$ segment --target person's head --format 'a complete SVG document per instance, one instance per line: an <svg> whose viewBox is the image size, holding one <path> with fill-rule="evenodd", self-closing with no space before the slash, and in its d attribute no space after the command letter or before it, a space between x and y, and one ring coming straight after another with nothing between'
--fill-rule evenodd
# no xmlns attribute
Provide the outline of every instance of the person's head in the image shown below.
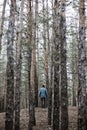
<svg viewBox="0 0 87 130"><path fill-rule="evenodd" d="M45 87L45 85L42 85L42 87Z"/></svg>

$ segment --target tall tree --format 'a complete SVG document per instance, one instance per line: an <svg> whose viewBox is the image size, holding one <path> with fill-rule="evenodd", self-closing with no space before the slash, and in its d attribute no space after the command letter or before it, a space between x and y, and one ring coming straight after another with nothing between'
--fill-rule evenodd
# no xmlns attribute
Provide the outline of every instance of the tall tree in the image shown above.
<svg viewBox="0 0 87 130"><path fill-rule="evenodd" d="M16 54L17 52L16 57L17 55L16 60L16 69L17 67L16 74L16 80L15 95L15 130L20 130L20 94L21 80L21 50L22 46L21 48L22 42L22 34L23 20L23 14L24 0L21 1L20 10L19 16L20 18L19 17L20 25L17 26L19 26L18 30L19 29L18 31L20 31L16 34L18 34L17 45L17 50Z"/></svg>
<svg viewBox="0 0 87 130"><path fill-rule="evenodd" d="M45 17L46 13L45 0L43 0L43 4L42 2L43 6L43 40L44 54L44 63L45 69L46 83L46 87L48 87L48 82L49 84L48 77L48 52L47 45L46 32L46 18Z"/></svg>
<svg viewBox="0 0 87 130"><path fill-rule="evenodd" d="M79 81L78 86L78 130L87 130L87 124L86 109L86 99L87 101L86 96L86 80L85 67L85 63L84 65L86 58L85 43L86 43L85 38L86 38L85 25L85 0L79 0L79 35L78 50L78 83Z"/></svg>
<svg viewBox="0 0 87 130"><path fill-rule="evenodd" d="M60 30L59 26L60 24L60 14L59 16L60 8L60 1L59 0L55 0L54 2L54 6L53 19L54 34L54 45L55 43L54 48L54 52L55 50L54 55L54 62L53 60L54 64L54 101L53 116L53 130L59 130L59 106L60 108L59 103L59 50L60 38L60 34L59 36L60 32L59 34Z"/></svg>
<svg viewBox="0 0 87 130"><path fill-rule="evenodd" d="M32 2L33 1L29 0L27 2L27 7L28 15L27 13L28 17L27 15L28 18L27 23L28 21L27 26L28 40L28 77L29 91L29 130L32 130L33 129L33 125L37 124L36 123L35 118L35 107L34 103L35 99L35 94L34 96L35 92L34 94L35 90L34 92L34 86L32 86L31 79L31 69L32 55L32 11L31 4Z"/></svg>
<svg viewBox="0 0 87 130"><path fill-rule="evenodd" d="M8 0L4 0L3 5L2 15L0 27L0 52L1 50L1 44L3 32L4 20L5 16L5 12L6 2Z"/></svg>
<svg viewBox="0 0 87 130"><path fill-rule="evenodd" d="M66 0L61 0L61 7L60 18L61 16L60 21L60 52L61 64L60 62L61 70L61 130L68 130L68 104L67 89L67 77L66 62L66 19L65 10L66 4Z"/></svg>
<svg viewBox="0 0 87 130"><path fill-rule="evenodd" d="M48 52L48 125L52 125L51 124L52 117L51 119L52 115L52 44L51 46L52 42L50 42L50 38L49 35L50 37L49 32L50 32L49 29L50 29L49 22L49 5L48 7L49 3L48 0L47 1L47 7L46 5L47 11L47 38Z"/></svg>
<svg viewBox="0 0 87 130"><path fill-rule="evenodd" d="M14 41L14 35L15 19L15 9L16 1L14 0L9 1L11 2L10 9L9 23L8 25L7 40L7 88L6 103L6 117L5 126L5 130L13 130L13 120L14 104L14 57L13 53Z"/></svg>
<svg viewBox="0 0 87 130"><path fill-rule="evenodd" d="M35 89L35 104L36 108L38 105L38 82L37 69L36 55L36 53L37 39L37 29L38 15L38 0L35 0L35 23L34 28L35 26L34 31L34 69L35 75L34 73L35 85L34 83Z"/></svg>

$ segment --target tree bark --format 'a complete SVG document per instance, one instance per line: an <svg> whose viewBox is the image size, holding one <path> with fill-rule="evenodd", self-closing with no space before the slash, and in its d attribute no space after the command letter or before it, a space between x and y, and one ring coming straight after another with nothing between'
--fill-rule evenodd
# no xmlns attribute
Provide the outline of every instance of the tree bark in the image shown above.
<svg viewBox="0 0 87 130"><path fill-rule="evenodd" d="M35 99L35 94L34 96L35 92L34 94L35 90L34 92L34 86L32 86L31 81L31 69L32 55L32 47L31 49L32 45L32 13L31 2L33 1L29 0L27 1L28 5L27 7L28 15L28 24L27 22L28 26L27 24L28 28L27 26L28 31L27 29L28 33L28 80L29 84L28 82L29 86L29 125L28 129L31 130L33 130L33 126L36 124L35 115L35 107L34 103Z"/></svg>
<svg viewBox="0 0 87 130"><path fill-rule="evenodd" d="M4 0L3 5L2 15L0 27L0 52L1 50L1 45L3 32L4 20L5 16L5 12L6 2L8 0Z"/></svg>
<svg viewBox="0 0 87 130"><path fill-rule="evenodd" d="M60 9L60 2L57 0L58 1L55 0L54 2L54 6L53 19L54 33L54 45L55 43L54 48L54 62L53 60L54 64L54 100L53 115L53 130L59 130L59 113L60 109L58 108L60 108L59 101L59 50L60 38L59 33L60 29L59 28L60 20L59 11L60 13L59 7Z"/></svg>
<svg viewBox="0 0 87 130"><path fill-rule="evenodd" d="M38 0L35 0L35 23L34 36L34 41L35 47L34 58L35 56L34 61L34 70L35 74L34 76L35 82L35 86L34 84L35 88L35 106L38 107L38 80L37 71L37 67L36 54L37 38L37 24L38 20L37 22L38 18Z"/></svg>
<svg viewBox="0 0 87 130"><path fill-rule="evenodd" d="M13 1L11 0L10 12L9 21L7 36L7 86L6 101L6 115L5 126L5 130L13 130L13 120L14 104L14 59L13 55L14 57L13 53L14 39L14 28L15 24L14 26L15 22L15 1Z"/></svg>
<svg viewBox="0 0 87 130"><path fill-rule="evenodd" d="M78 83L79 81L78 86L78 130L87 130L87 124L86 109L86 99L87 101L86 96L86 78L85 67L85 63L84 65L86 58L86 52L85 47L86 49L85 43L86 43L85 39L86 37L85 22L85 0L79 0L79 35L78 50Z"/></svg>
<svg viewBox="0 0 87 130"><path fill-rule="evenodd" d="M15 95L15 125L14 129L16 130L20 130L20 95L21 81L21 52L22 38L22 34L23 20L23 14L24 0L22 0L21 3L20 12L19 17L20 17L19 19L20 23L19 28L18 32L19 30L18 34L17 47L17 53L16 51L17 55L16 59L17 57L16 61L17 59L16 66L16 80Z"/></svg>
<svg viewBox="0 0 87 130"><path fill-rule="evenodd" d="M50 33L49 29L50 31L49 22L49 5L48 7L49 3L48 0L47 1L47 38L48 52L48 82L49 80L48 87L48 125L51 125L52 115L52 74L51 76L52 72L52 43L49 37L49 31ZM52 38L52 40L53 40L53 39Z"/></svg>
<svg viewBox="0 0 87 130"><path fill-rule="evenodd" d="M60 41L61 39L60 50L61 64L60 63L61 69L61 130L68 130L68 104L67 89L67 77L66 62L66 18L65 14L66 0L61 0L61 12L60 16L61 14L60 18L61 16L60 25L60 36L61 34L60 38L61 37Z"/></svg>

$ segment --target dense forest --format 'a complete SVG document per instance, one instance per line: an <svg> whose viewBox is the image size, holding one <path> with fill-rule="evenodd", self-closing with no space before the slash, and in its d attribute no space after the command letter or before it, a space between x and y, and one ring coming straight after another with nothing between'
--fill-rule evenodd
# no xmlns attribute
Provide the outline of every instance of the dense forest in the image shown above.
<svg viewBox="0 0 87 130"><path fill-rule="evenodd" d="M87 76L87 27L87 0L1 0L0 3L0 130L87 130L87 80L86 82ZM39 95L39 91L42 85L45 85L48 94L46 100L46 107L44 108L41 107L41 101Z"/></svg>

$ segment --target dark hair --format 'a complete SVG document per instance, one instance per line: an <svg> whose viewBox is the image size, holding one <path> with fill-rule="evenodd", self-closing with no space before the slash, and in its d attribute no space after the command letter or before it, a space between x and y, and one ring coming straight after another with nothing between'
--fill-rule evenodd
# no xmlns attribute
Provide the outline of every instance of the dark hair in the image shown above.
<svg viewBox="0 0 87 130"><path fill-rule="evenodd" d="M42 87L45 87L45 85L42 85Z"/></svg>

